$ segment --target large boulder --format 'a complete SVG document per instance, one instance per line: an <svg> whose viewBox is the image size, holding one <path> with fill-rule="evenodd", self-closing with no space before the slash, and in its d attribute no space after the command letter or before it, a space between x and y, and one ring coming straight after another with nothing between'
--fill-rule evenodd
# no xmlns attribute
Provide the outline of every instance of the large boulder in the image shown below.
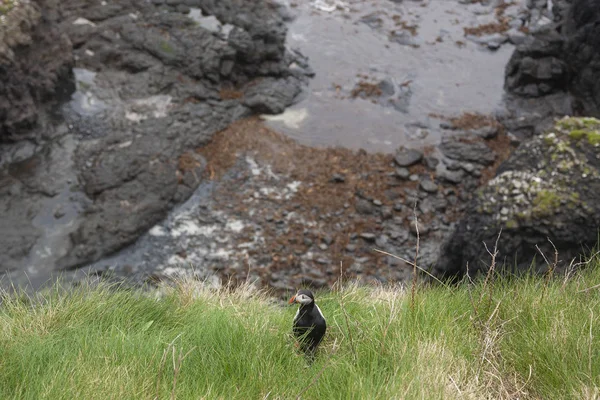
<svg viewBox="0 0 600 400"><path fill-rule="evenodd" d="M74 63L72 52L71 43L66 35L60 32L45 7L45 0L36 2L16 1L4 2L0 15L0 71L0 141L17 140L31 134L31 130L40 120L41 111L67 97L75 88L72 71Z"/></svg>
<svg viewBox="0 0 600 400"><path fill-rule="evenodd" d="M572 259L597 245L600 221L600 120L592 118L566 118L556 121L554 128L522 144L498 170L496 177L478 190L455 231L443 246L436 268L439 274L449 276L461 275L467 272L485 271L489 267L490 257L485 246L492 252L499 234L497 262L505 268L529 269L534 258L538 269L543 269L547 267L536 246L545 254L549 261L553 264L554 254L553 242L559 254L559 268L565 267Z"/></svg>

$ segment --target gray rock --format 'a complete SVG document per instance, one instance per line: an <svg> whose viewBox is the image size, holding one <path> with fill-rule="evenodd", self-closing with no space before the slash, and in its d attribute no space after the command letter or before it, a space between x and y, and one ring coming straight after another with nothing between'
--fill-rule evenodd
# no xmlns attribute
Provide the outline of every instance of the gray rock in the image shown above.
<svg viewBox="0 0 600 400"><path fill-rule="evenodd" d="M57 219L58 219L62 218L65 214L65 212L62 206L63 205L59 205L55 208L53 216Z"/></svg>
<svg viewBox="0 0 600 400"><path fill-rule="evenodd" d="M401 146L397 151L394 159L397 165L401 167L408 167L417 163L420 162L423 157L423 153L421 151L414 149L407 149Z"/></svg>
<svg viewBox="0 0 600 400"><path fill-rule="evenodd" d="M406 180L408 179L410 175L410 171L406 168L396 168L395 174L399 179Z"/></svg>
<svg viewBox="0 0 600 400"><path fill-rule="evenodd" d="M42 17L46 11L34 2L22 2L12 8L3 18L3 34L0 40L0 68L3 72L0 84L0 142L7 140L12 141L29 137L31 128L35 128L45 112L68 98L75 88L75 84L72 71L74 61L71 44L68 37L60 32L56 23L49 18Z"/></svg>
<svg viewBox="0 0 600 400"><path fill-rule="evenodd" d="M378 86L381 91L383 96L393 96L395 92L395 86L392 80L388 78L386 78L379 83Z"/></svg>
<svg viewBox="0 0 600 400"><path fill-rule="evenodd" d="M461 183L463 179L465 175L464 170L451 170L447 169L445 165L439 164L436 170L436 175L438 179L446 181L455 184Z"/></svg>
<svg viewBox="0 0 600 400"><path fill-rule="evenodd" d="M527 36L526 34L515 28L513 28L507 32L509 40L511 43L517 46L525 43Z"/></svg>
<svg viewBox="0 0 600 400"><path fill-rule="evenodd" d="M384 12L380 11L375 11L360 18L359 21L365 24L370 27L370 28L375 29L381 28L383 24L383 20L386 16Z"/></svg>
<svg viewBox="0 0 600 400"><path fill-rule="evenodd" d="M473 173L476 169L475 165L472 163L463 163L460 165L463 170L468 173Z"/></svg>
<svg viewBox="0 0 600 400"><path fill-rule="evenodd" d="M495 153L487 146L484 143L476 141L472 142L468 141L462 141L456 138L447 138L440 144L439 148L446 157L456 160L466 162L474 162L486 165L492 164L495 161L496 157Z"/></svg>
<svg viewBox="0 0 600 400"><path fill-rule="evenodd" d="M477 129L471 130L470 129L469 133L474 136L480 137L487 140L487 139L491 139L497 136L499 129L497 126L485 126Z"/></svg>
<svg viewBox="0 0 600 400"><path fill-rule="evenodd" d="M363 239L370 242L374 242L376 238L376 235L372 233L364 232L366 233L361 233L360 236Z"/></svg>
<svg viewBox="0 0 600 400"><path fill-rule="evenodd" d="M373 203L365 199L357 198L355 204L356 211L360 214L367 215L374 214L377 212L377 208Z"/></svg>
<svg viewBox="0 0 600 400"><path fill-rule="evenodd" d="M430 169L435 170L440 161L436 157L432 156L425 156L424 159L425 165Z"/></svg>
<svg viewBox="0 0 600 400"><path fill-rule="evenodd" d="M418 203L418 208L421 213L426 214L427 214L433 211L433 205L430 199L428 198L426 198Z"/></svg>
<svg viewBox="0 0 600 400"><path fill-rule="evenodd" d="M283 112L286 106L292 104L297 96L302 91L298 83L297 79L291 77L284 80L272 78L266 78L246 91L244 100L244 104L255 112L271 114L278 114Z"/></svg>
<svg viewBox="0 0 600 400"><path fill-rule="evenodd" d="M387 245L389 241L389 237L386 235L382 235L378 237L375 242L376 246L380 248L385 248Z"/></svg>
<svg viewBox="0 0 600 400"><path fill-rule="evenodd" d="M393 217L392 208L388 207L381 207L381 217L383 220L387 220L392 218Z"/></svg>
<svg viewBox="0 0 600 400"><path fill-rule="evenodd" d="M337 183L341 183L345 182L345 178L343 175L339 174L335 173L337 174L333 174L331 179L329 180L332 182Z"/></svg>
<svg viewBox="0 0 600 400"><path fill-rule="evenodd" d="M420 188L426 192L429 193L436 193L438 189L438 185L433 182L429 180L421 180L420 184Z"/></svg>

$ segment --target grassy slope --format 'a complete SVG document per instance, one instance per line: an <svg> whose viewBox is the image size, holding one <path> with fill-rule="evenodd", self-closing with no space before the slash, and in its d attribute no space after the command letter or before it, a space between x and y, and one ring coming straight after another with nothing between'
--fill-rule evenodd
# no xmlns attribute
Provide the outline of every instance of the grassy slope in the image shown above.
<svg viewBox="0 0 600 400"><path fill-rule="evenodd" d="M413 398L426 399L536 398L545 399L600 397L600 319L600 289L579 291L600 283L600 269L590 269L565 284L557 278L545 288L543 279L503 280L494 284L490 297L481 284L454 288L419 288L414 310L410 306L410 295L391 289L350 287L340 292L321 292L317 300L329 323L328 337L315 364L308 368L304 358L296 354L289 330L295 307L284 308L264 296L243 289L235 292L209 292L186 282L160 299L137 292L106 288L83 288L67 294L59 289L31 307L31 301L6 299L0 310L0 399L80 399L225 398L255 399L294 398L302 392L302 398L337 399Z"/></svg>

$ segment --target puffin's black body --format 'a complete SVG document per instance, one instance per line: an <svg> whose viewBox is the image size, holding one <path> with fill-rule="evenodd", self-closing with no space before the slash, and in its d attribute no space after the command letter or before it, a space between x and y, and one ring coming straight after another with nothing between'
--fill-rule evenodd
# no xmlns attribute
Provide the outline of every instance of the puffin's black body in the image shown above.
<svg viewBox="0 0 600 400"><path fill-rule="evenodd" d="M290 299L290 303L299 303L300 307L293 321L293 332L295 336L299 340L301 349L308 355L313 356L317 347L324 337L326 330L326 322L319 308L314 301L314 296L311 291L302 289L294 296Z"/></svg>

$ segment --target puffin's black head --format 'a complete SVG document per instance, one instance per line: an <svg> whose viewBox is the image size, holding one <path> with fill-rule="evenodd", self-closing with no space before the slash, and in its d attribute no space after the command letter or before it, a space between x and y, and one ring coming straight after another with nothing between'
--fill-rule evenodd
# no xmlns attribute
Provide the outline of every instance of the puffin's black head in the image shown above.
<svg viewBox="0 0 600 400"><path fill-rule="evenodd" d="M289 304L296 303L298 303L302 305L307 305L313 303L314 303L314 297L313 293L309 290L304 289L301 289L289 300Z"/></svg>

